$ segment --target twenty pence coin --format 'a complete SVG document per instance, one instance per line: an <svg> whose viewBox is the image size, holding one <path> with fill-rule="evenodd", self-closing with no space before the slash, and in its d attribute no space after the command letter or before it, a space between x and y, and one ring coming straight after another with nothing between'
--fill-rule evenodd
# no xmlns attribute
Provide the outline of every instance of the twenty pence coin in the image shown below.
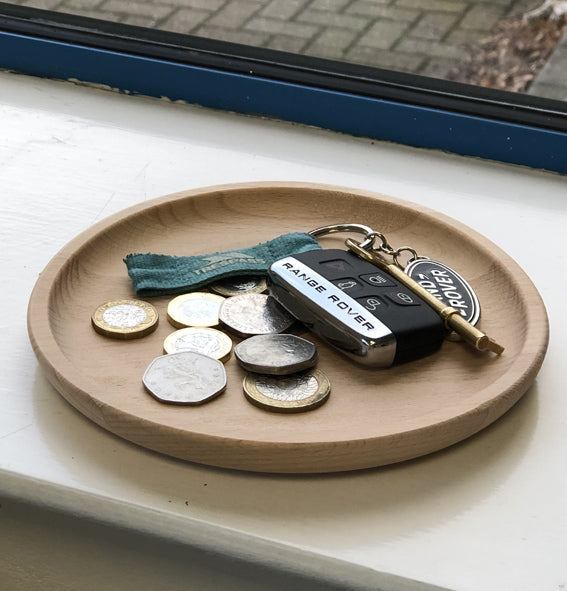
<svg viewBox="0 0 567 591"><path fill-rule="evenodd" d="M279 333L284 332L295 322L295 318L288 313L278 302L271 297L263 294L244 294L228 298L223 302L219 314L220 322L226 327L242 337L247 337L260 334Z"/></svg>
<svg viewBox="0 0 567 591"><path fill-rule="evenodd" d="M219 321L219 310L221 305L225 299L221 296L205 292L194 292L178 296L169 302L167 313L169 322L177 328L194 327L209 327L218 325Z"/></svg>
<svg viewBox="0 0 567 591"><path fill-rule="evenodd" d="M148 335L156 329L158 324L158 311L150 304L141 300L131 299L120 299L109 301L97 307L93 313L91 319L93 327L98 333L108 337L125 340L139 338Z"/></svg>
<svg viewBox="0 0 567 591"><path fill-rule="evenodd" d="M164 344L164 353L171 354L183 351L192 351L203 354L223 362L229 357L232 349L232 340L225 334L213 328L185 328L176 331L166 337Z"/></svg>
<svg viewBox="0 0 567 591"><path fill-rule="evenodd" d="M226 374L223 364L219 361L205 355L190 351L186 351L158 357L151 362L143 376L143 384L149 393L161 402L180 405L198 405L209 401L222 393L226 387Z"/></svg>
<svg viewBox="0 0 567 591"><path fill-rule="evenodd" d="M267 286L265 278L261 276L237 276L224 279L209 286L209 289L214 292L223 296L228 297L239 295L246 293L262 293L267 290Z"/></svg>
<svg viewBox="0 0 567 591"><path fill-rule="evenodd" d="M273 375L286 375L306 370L314 366L317 360L317 350L315 345L307 340L292 334L268 334L253 336L243 341L235 347L235 355L241 366L246 370L257 373Z"/></svg>
<svg viewBox="0 0 567 591"><path fill-rule="evenodd" d="M301 412L314 409L321 405L327 400L330 393L330 383L327 377L319 370L312 370L307 372L278 377L267 375L249 374L245 377L243 385L245 397L253 404L266 410L285 413Z"/></svg>

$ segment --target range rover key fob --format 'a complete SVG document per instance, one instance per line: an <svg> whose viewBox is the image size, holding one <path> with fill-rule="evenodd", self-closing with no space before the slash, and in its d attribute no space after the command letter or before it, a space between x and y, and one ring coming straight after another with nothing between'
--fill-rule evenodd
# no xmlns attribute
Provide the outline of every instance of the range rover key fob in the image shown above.
<svg viewBox="0 0 567 591"><path fill-rule="evenodd" d="M442 319L429 305L387 273L349 251L330 249L326 250L314 250L281 259L272 264L269 270L269 289L272 296L303 324L358 363L375 367L384 367L416 359L430 354L438 349L447 334Z"/></svg>

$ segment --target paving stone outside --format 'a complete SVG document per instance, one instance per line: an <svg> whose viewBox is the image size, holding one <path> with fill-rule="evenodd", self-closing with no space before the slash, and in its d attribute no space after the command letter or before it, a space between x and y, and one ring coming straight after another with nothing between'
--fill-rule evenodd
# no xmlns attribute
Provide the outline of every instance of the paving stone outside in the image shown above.
<svg viewBox="0 0 567 591"><path fill-rule="evenodd" d="M260 16L268 18L274 18L284 20L292 19L298 12L310 4L310 0L286 0L284 3L279 0L273 0L260 12Z"/></svg>
<svg viewBox="0 0 567 591"><path fill-rule="evenodd" d="M320 26L324 28L328 27L332 27L336 29L344 29L357 31L361 31L368 26L368 19L358 16L328 12L320 10L308 10L303 11L297 16L295 20Z"/></svg>
<svg viewBox="0 0 567 591"><path fill-rule="evenodd" d="M395 45L401 42L405 36L406 31L408 30L410 25L406 22L402 21L394 21L380 20L372 25L371 29L359 38L355 46L365 46L380 49L393 49Z"/></svg>
<svg viewBox="0 0 567 591"><path fill-rule="evenodd" d="M61 0L23 0L19 1L13 2L13 4L30 7L43 9L48 10L54 10L58 8L61 4Z"/></svg>
<svg viewBox="0 0 567 591"><path fill-rule="evenodd" d="M513 18L538 5L541 0L93 0L14 0L13 3L125 23L297 53L443 78L465 58L464 44L476 43L488 36L495 25L501 18ZM556 66L550 61L532 88L551 93L550 87L566 76L567 62L566 58ZM567 40L563 39L556 50L567 55ZM567 89L567 81L558 85ZM554 94L563 92L554 88Z"/></svg>
<svg viewBox="0 0 567 591"><path fill-rule="evenodd" d="M266 43L265 47L271 49L293 53L298 53L303 54L308 43L307 40L286 35L272 35Z"/></svg>
<svg viewBox="0 0 567 591"><path fill-rule="evenodd" d="M250 30L254 30L259 32L279 34L286 34L290 36L298 37L307 40L312 39L320 34L321 28L315 25L300 23L294 21L260 18L253 18L246 23L243 28Z"/></svg>
<svg viewBox="0 0 567 591"><path fill-rule="evenodd" d="M209 12L215 12L221 9L225 4L225 0L176 0L175 5L176 6L189 9L196 9L205 10Z"/></svg>
<svg viewBox="0 0 567 591"><path fill-rule="evenodd" d="M419 20L410 32L412 37L422 38L432 40L443 39L454 27L458 19L458 15L454 14L437 12L430 12L422 15Z"/></svg>
<svg viewBox="0 0 567 591"><path fill-rule="evenodd" d="M351 45L356 34L354 31L342 29L331 29L327 28L320 36L313 41L304 49L303 53L317 56L323 53L331 59L334 55L336 59L341 58L344 54L345 49Z"/></svg>
<svg viewBox="0 0 567 591"><path fill-rule="evenodd" d="M412 22L416 20L422 12L418 10L405 8L394 5L376 4L366 1L358 1L347 8L347 13L354 14L363 15L370 19L377 19L389 21Z"/></svg>
<svg viewBox="0 0 567 591"><path fill-rule="evenodd" d="M418 9L427 12L437 11L442 12L464 13L469 8L471 4L475 4L475 2L468 2L464 0L396 0L395 5L402 7L408 7Z"/></svg>
<svg viewBox="0 0 567 591"><path fill-rule="evenodd" d="M185 33L188 28L193 28L202 24L210 17L210 12L200 8L180 8L163 21L160 27L163 30L180 33Z"/></svg>
<svg viewBox="0 0 567 591"><path fill-rule="evenodd" d="M105 0L95 0L94 2L89 0L66 0L65 4L69 7L75 8L79 8L87 10L95 10L99 8L104 1Z"/></svg>
<svg viewBox="0 0 567 591"><path fill-rule="evenodd" d="M505 8L499 6L481 5L477 5L470 8L460 22L459 27L466 30L477 30L490 31L502 17L503 18L506 12Z"/></svg>
<svg viewBox="0 0 567 591"><path fill-rule="evenodd" d="M207 24L214 27L225 28L231 30L239 30L259 11L262 6L261 2L257 2L246 0L235 0L226 4L209 19ZM285 19L279 22L286 22Z"/></svg>
<svg viewBox="0 0 567 591"><path fill-rule="evenodd" d="M127 17L132 15L145 17L149 17L157 22L167 17L171 12L171 7L167 5L153 2L149 3L143 1L135 2L128 0L108 0L98 7L102 11L107 11L112 14L119 14Z"/></svg>

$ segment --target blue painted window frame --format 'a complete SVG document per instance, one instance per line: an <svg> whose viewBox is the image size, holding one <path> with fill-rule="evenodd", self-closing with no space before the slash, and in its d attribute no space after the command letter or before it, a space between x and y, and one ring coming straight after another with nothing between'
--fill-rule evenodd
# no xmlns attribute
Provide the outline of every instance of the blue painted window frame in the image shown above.
<svg viewBox="0 0 567 591"><path fill-rule="evenodd" d="M183 101L212 108L272 117L371 138L567 173L567 109L563 102L491 90L404 74L185 36L21 7L0 3L0 67L36 76L104 84L122 91Z"/></svg>

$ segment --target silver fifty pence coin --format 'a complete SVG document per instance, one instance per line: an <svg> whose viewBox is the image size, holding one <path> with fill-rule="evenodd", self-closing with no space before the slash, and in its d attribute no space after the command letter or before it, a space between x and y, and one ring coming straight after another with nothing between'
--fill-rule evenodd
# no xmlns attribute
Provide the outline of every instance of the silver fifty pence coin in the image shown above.
<svg viewBox="0 0 567 591"><path fill-rule="evenodd" d="M317 359L317 350L315 345L306 339L290 334L267 334L253 336L243 341L235 347L234 352L241 366L246 370L257 373L273 375L286 375L302 371L315 366Z"/></svg>
<svg viewBox="0 0 567 591"><path fill-rule="evenodd" d="M278 302L271 297L263 294L252 293L235 296L228 298L222 303L219 313L219 320L225 327L242 337L247 337L261 334L280 333L288 330L296 320Z"/></svg>
<svg viewBox="0 0 567 591"><path fill-rule="evenodd" d="M168 354L158 357L151 362L143 376L143 384L150 394L161 402L180 405L198 405L209 401L222 393L226 387L226 374L223 364L217 360L202 354L191 351Z"/></svg>

